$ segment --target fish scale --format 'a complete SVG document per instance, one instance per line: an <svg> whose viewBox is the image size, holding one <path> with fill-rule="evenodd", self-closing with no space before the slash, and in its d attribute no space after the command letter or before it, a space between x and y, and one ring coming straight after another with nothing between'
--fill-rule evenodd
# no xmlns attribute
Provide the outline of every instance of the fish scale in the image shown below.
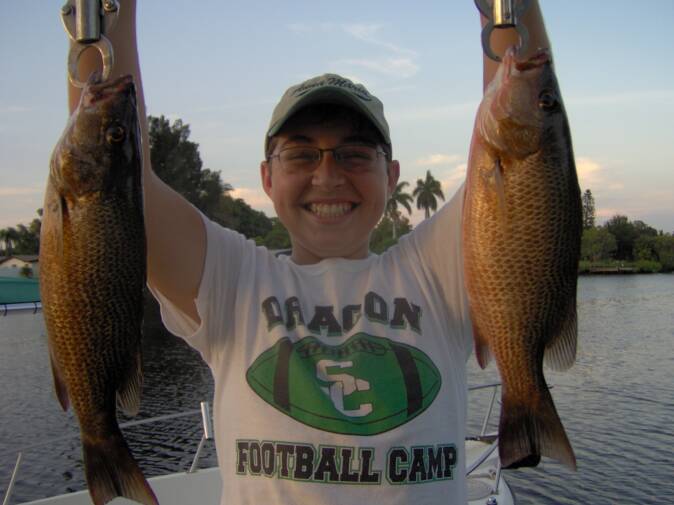
<svg viewBox="0 0 674 505"><path fill-rule="evenodd" d="M575 469L575 457L550 395L543 373L544 358L558 369L568 368L575 360L576 334L576 289L581 230L581 205L568 125L549 52L543 50L527 60L518 61L512 48L505 56L493 81L486 90L478 112L471 146L463 212L464 269L479 365L485 367L491 355L495 357L502 381L502 409L499 427L499 449L504 467L535 466L543 455L557 459ZM551 106L542 100L544 95L557 101Z"/></svg>

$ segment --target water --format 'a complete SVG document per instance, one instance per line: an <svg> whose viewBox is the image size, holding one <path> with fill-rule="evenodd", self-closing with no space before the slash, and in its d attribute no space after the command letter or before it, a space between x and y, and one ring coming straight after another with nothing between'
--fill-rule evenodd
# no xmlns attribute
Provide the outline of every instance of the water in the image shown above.
<svg viewBox="0 0 674 505"><path fill-rule="evenodd" d="M579 353L576 365L567 373L545 372L549 383L554 384L552 394L578 459L578 472L573 472L545 458L538 468L506 472L506 478L517 495L518 505L589 504L635 504L658 503L674 493L674 275L638 275L607 277L582 277L579 286ZM3 379L0 416L0 496L8 483L18 450L65 434L74 436L43 447L26 449L13 503L84 488L77 427L72 413L63 414L54 396L42 316L22 315L0 319L0 375ZM146 375L140 419L199 408L199 402L212 396L211 374L196 353L179 340L154 327L147 330L144 346ZM200 417L196 415L164 423L128 428L124 433L147 476L187 469L201 436ZM490 394L477 392L471 401L469 431L477 432ZM472 356L469 363L469 380L473 385L498 379L493 365L482 372ZM214 450L209 442L202 466L215 464Z"/></svg>

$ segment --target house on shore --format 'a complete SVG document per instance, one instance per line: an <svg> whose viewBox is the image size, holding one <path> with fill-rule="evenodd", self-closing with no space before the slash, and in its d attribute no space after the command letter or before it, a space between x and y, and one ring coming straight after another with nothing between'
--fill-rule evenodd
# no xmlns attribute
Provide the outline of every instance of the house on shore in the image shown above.
<svg viewBox="0 0 674 505"><path fill-rule="evenodd" d="M0 277L26 277L39 278L39 255L12 255L7 257L0 257ZM25 274L21 275L23 271Z"/></svg>

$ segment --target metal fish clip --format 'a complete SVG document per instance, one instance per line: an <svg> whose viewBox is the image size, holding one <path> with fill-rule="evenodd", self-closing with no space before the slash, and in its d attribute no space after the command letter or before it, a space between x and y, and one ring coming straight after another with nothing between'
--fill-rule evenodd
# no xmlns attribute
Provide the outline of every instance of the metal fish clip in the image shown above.
<svg viewBox="0 0 674 505"><path fill-rule="evenodd" d="M86 84L86 80L80 80L78 74L78 62L83 52L89 47L95 47L100 54L103 66L101 81L109 79L114 62L114 54L112 45L109 40L104 34L108 33L113 27L117 21L120 7L117 0L68 0L61 9L61 18L65 29L73 43L68 55L68 76L72 85L81 88Z"/></svg>
<svg viewBox="0 0 674 505"><path fill-rule="evenodd" d="M482 45L485 55L495 61L500 62L501 58L492 51L490 43L490 39L492 32L496 29L514 28L517 32L520 39L519 50L522 51L526 50L529 40L529 35L525 26L519 20L530 4L530 0L492 0L491 6L486 0L474 0L478 9L487 20L482 32Z"/></svg>

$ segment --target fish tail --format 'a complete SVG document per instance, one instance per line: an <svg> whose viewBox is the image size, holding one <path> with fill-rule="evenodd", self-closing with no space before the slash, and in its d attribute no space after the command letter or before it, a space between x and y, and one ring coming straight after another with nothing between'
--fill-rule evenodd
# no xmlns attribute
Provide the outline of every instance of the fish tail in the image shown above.
<svg viewBox="0 0 674 505"><path fill-rule="evenodd" d="M576 459L547 387L544 387L537 400L527 396L526 401L518 401L504 392L499 429L499 454L503 468L536 467L542 455L557 460L572 470L576 471Z"/></svg>
<svg viewBox="0 0 674 505"><path fill-rule="evenodd" d="M94 505L102 505L120 496L136 501L145 505L158 505L157 499L133 457L123 437L120 432L104 439L98 438L94 441L83 440L83 448L85 472L90 495Z"/></svg>

